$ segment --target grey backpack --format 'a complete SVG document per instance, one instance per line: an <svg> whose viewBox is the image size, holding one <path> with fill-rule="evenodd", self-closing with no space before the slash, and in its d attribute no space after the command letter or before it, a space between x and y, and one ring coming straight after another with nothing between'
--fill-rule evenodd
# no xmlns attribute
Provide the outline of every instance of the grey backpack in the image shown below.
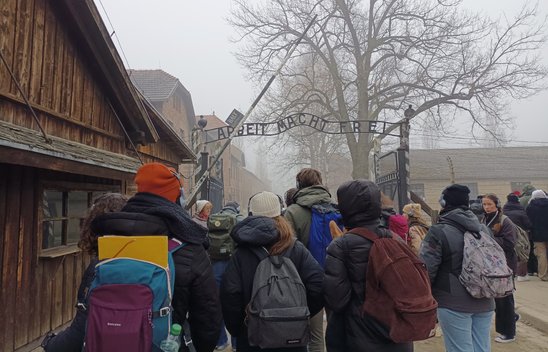
<svg viewBox="0 0 548 352"><path fill-rule="evenodd" d="M505 255L503 250L489 234L483 231L475 234L467 230L464 234L464 244L462 270L459 276L459 280L471 295L475 298L498 298L510 295L514 289L513 275L512 271L507 264Z"/></svg>
<svg viewBox="0 0 548 352"><path fill-rule="evenodd" d="M259 257L261 259L254 276L251 299L246 310L246 320L248 331L248 338L250 346L257 346L262 349L269 348L283 348L303 346L308 345L310 332L309 323L310 312L308 308L305 287L293 262L284 255L270 256L264 247Z"/></svg>

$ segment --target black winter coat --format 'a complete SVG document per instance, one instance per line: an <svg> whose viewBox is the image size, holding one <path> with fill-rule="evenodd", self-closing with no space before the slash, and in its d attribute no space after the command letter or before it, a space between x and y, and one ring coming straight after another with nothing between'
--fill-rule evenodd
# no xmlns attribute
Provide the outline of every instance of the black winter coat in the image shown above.
<svg viewBox="0 0 548 352"><path fill-rule="evenodd" d="M86 322L87 318L87 310L81 304L86 305L87 293L95 276L95 266L98 262L96 258L93 258L84 273L78 291L78 297L77 311L75 317L68 328L56 335L48 339L46 344L43 342L42 346L46 352L81 352L84 343Z"/></svg>
<svg viewBox="0 0 548 352"><path fill-rule="evenodd" d="M544 198L540 198L538 199L533 199L526 208L526 212L532 224L532 228L531 232L532 236L532 240L535 242L548 242L548 199Z"/></svg>
<svg viewBox="0 0 548 352"><path fill-rule="evenodd" d="M138 193L130 199L121 212L104 214L96 218L91 225L92 233L115 235L167 235L188 244L173 254L175 269L175 289L172 303L173 307L173 322L182 325L188 315L192 339L197 352L209 352L214 350L219 336L222 318L218 291L209 258L203 245L207 230L193 221L185 210L179 206L161 197L147 193ZM179 351L189 351L184 344Z"/></svg>
<svg viewBox="0 0 548 352"><path fill-rule="evenodd" d="M372 317L362 313L362 306L364 302L366 276L369 254L373 242L351 233L347 233L334 241L328 246L325 269L324 292L326 307L332 310L327 327L326 335L327 351L332 352L405 352L413 350L413 343L397 344L390 340L388 329L382 324ZM347 228L364 227L374 232L381 237L391 237L391 233L380 225L380 192L377 186L365 180L351 183L349 188L344 185L339 188L338 193L339 207L343 216L344 224Z"/></svg>
<svg viewBox="0 0 548 352"><path fill-rule="evenodd" d="M231 335L237 338L238 352L255 351L307 351L304 347L294 348L261 350L260 348L248 346L247 329L244 322L245 316L245 309L251 298L253 280L259 259L255 251L262 246L268 248L278 241L279 234L275 226L275 222L270 218L259 216L251 216L236 225L231 232L231 236L238 245L236 250L231 258L222 280L221 287L221 298L224 320L227 328ZM294 264L306 289L308 305L311 317L319 312L323 307L322 288L323 272L321 267L301 242L296 241L294 245L286 254Z"/></svg>
<svg viewBox="0 0 548 352"><path fill-rule="evenodd" d="M513 223L521 228L526 231L529 231L531 228L531 223L524 208L521 204L508 202L504 205L503 210L503 214L507 216Z"/></svg>

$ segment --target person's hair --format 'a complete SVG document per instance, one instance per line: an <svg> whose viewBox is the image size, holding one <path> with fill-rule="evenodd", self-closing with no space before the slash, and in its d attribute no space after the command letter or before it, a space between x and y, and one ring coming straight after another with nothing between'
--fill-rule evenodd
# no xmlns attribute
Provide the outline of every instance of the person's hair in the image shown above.
<svg viewBox="0 0 548 352"><path fill-rule="evenodd" d="M322 185L322 178L321 174L318 170L310 168L304 168L296 175L297 187L298 189L302 189L308 187L318 185Z"/></svg>
<svg viewBox="0 0 548 352"><path fill-rule="evenodd" d="M294 233L292 228L288 221L282 216L278 216L273 218L275 222L275 226L278 231L280 236L278 241L273 245L271 247L269 251L271 255L279 255L292 246L295 241Z"/></svg>
<svg viewBox="0 0 548 352"><path fill-rule="evenodd" d="M497 195L493 193L488 193L484 195L483 198L487 198L494 202L498 210L499 209L500 211L500 201Z"/></svg>
<svg viewBox="0 0 548 352"><path fill-rule="evenodd" d="M91 255L96 255L98 250L97 237L91 232L90 227L91 223L96 217L105 213L120 211L125 205L128 199L125 195L118 193L106 193L97 197L88 211L88 215L83 221L81 232L80 241L77 243L79 248Z"/></svg>
<svg viewBox="0 0 548 352"><path fill-rule="evenodd" d="M288 207L293 204L293 198L296 193L299 190L296 188L291 188L286 191L284 196L286 205Z"/></svg>
<svg viewBox="0 0 548 352"><path fill-rule="evenodd" d="M381 208L384 209L392 208L394 207L394 203L392 199L381 191Z"/></svg>

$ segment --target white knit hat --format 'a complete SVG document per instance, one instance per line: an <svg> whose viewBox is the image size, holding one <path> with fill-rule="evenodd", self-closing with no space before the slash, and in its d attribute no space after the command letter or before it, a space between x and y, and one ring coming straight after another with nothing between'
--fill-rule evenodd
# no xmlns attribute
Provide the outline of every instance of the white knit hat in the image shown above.
<svg viewBox="0 0 548 352"><path fill-rule="evenodd" d="M209 202L206 200L200 200L196 201L196 212L199 213L203 210L203 209Z"/></svg>
<svg viewBox="0 0 548 352"><path fill-rule="evenodd" d="M250 199L249 206L249 212L251 212L253 216L264 216L272 218L276 217L281 215L282 207L280 200L276 194L269 192L264 191L255 195Z"/></svg>
<svg viewBox="0 0 548 352"><path fill-rule="evenodd" d="M531 195L531 199L530 200L542 198L547 198L547 197L544 191L539 189L540 190L537 190L533 191Z"/></svg>

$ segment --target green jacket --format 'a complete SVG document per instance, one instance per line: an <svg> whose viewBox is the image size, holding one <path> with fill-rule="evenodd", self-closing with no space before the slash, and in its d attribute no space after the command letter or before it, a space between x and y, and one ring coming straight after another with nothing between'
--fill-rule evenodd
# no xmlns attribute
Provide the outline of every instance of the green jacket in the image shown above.
<svg viewBox="0 0 548 352"><path fill-rule="evenodd" d="M284 215L292 226L296 233L297 239L303 243L308 249L308 242L311 223L311 212L310 207L316 204L323 203L332 203L331 195L324 186L312 186L301 189L294 196L294 203L287 208Z"/></svg>
<svg viewBox="0 0 548 352"><path fill-rule="evenodd" d="M530 185L526 185L523 189L523 191L522 195L519 200L520 204L525 208L527 208L528 205L533 191L537 190L536 189L534 186Z"/></svg>

